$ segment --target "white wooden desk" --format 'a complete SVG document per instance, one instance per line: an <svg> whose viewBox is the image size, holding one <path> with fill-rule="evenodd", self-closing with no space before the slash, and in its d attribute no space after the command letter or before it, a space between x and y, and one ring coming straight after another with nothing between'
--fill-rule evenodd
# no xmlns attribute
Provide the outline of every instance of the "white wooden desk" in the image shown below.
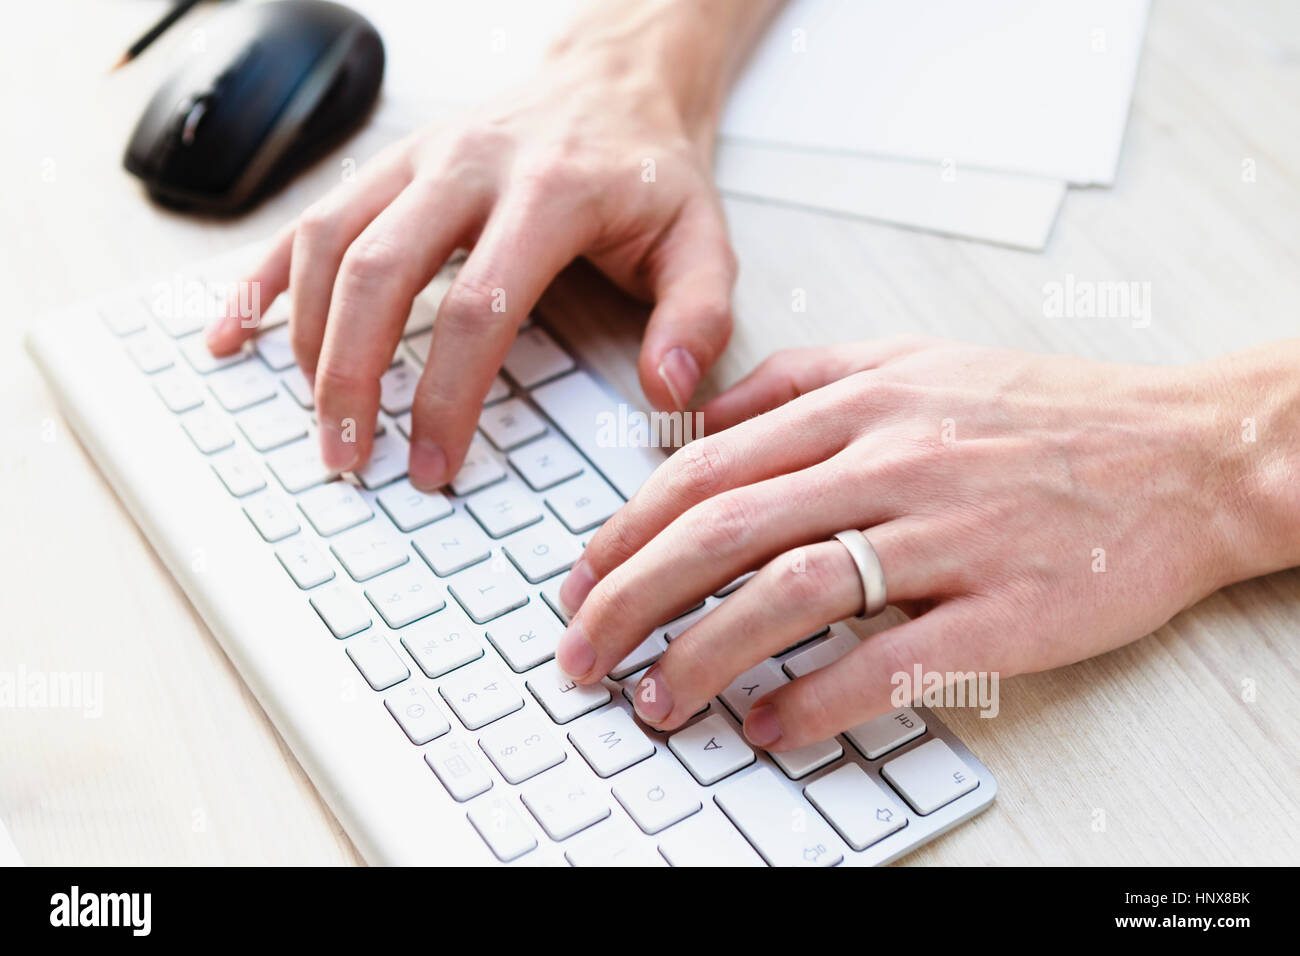
<svg viewBox="0 0 1300 956"><path fill-rule="evenodd" d="M103 718L56 710L0 709L0 814L29 863L348 863L358 856L221 652L59 416L19 343L22 326L59 306L268 234L338 176L335 158L254 214L232 223L198 222L153 208L119 165L132 123L197 17L126 70L106 77L105 66L157 14L158 5L95 0L17 6L0 38L4 230L0 263L0 403L5 419L0 456L0 668L104 673ZM1071 192L1046 254L1035 255L751 202L726 204L743 269L737 296L738 332L707 387L728 385L772 349L915 330L970 340L1113 359L1174 364L1300 333L1300 123L1300 6L1285 0L1156 0L1118 180L1113 189ZM999 801L986 814L909 858L913 863L1295 863L1300 857L1300 572L1288 572L1221 591L1145 640L1081 665L1004 683L998 719L951 711L945 718L1000 779ZM1153 324L1044 319L1042 285L1065 276L1152 282ZM556 295L562 326L607 375L636 395L634 329L599 327L592 304ZM791 314L794 288L807 290L808 311ZM1246 160L1254 162L1255 182L1242 181ZM1243 681L1255 682L1254 700L1243 699ZM351 145L342 153L363 156L371 146Z"/></svg>

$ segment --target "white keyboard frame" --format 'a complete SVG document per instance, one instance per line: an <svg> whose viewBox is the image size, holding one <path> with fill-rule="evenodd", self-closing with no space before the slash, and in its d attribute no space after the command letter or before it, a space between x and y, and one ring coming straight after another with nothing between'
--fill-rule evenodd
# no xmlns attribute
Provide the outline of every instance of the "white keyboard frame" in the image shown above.
<svg viewBox="0 0 1300 956"><path fill-rule="evenodd" d="M501 865L465 817L469 804L454 801L423 760L424 747L413 746L382 704L385 693L371 690L326 627L242 511L241 501L230 495L157 394L95 310L98 298L45 318L28 333L27 348L53 388L66 417L141 529L212 631L364 858L372 864ZM845 757L797 781L790 781L764 752L742 775L766 764L794 794L848 760L858 763L887 794L895 791L880 776L880 765L935 737L944 740L978 777L977 788L925 817L910 811L908 825L859 853L844 844L844 865L879 865L898 858L986 809L997 796L994 776L930 710L917 706L927 733L876 760L868 760L841 736ZM570 725L555 725L524 685L528 673L515 674L485 638L485 654L518 689L526 707L546 721L569 754L564 764L608 790L619 778L599 779L565 736ZM550 839L520 802L519 811L538 839L538 848L513 862L523 864L564 864L563 848L595 830L583 831L561 845ZM240 274L261 247L249 247L180 272L208 277ZM451 734L477 747L478 732L466 731L422 672L393 639L414 680L426 686L452 724ZM649 842L611 795L611 816L595 827L613 826ZM484 797L515 791L485 758L481 761L495 783ZM632 713L618 682L608 681L614 705ZM714 802L701 792L702 811L729 825ZM716 698L709 709L739 728L731 712ZM584 370L601 380L564 341L557 338ZM666 735L653 734L657 747L667 755ZM259 459L240 432L235 443ZM624 400L605 385L612 405ZM268 487L279 489L275 478L267 473ZM704 792L737 779L733 774ZM373 628L387 629L375 613ZM831 633L852 633L837 623Z"/></svg>

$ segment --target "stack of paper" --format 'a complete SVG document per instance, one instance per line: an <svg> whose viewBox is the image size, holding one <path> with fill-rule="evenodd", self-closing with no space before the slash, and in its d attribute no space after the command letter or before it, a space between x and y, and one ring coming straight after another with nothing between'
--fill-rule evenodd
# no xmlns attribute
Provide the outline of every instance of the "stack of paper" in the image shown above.
<svg viewBox="0 0 1300 956"><path fill-rule="evenodd" d="M724 189L1036 249L1043 247L1067 184L1110 184L1114 179L1146 20L1148 0L923 0L792 0L777 17L734 88L722 124L719 182Z"/></svg>
<svg viewBox="0 0 1300 956"><path fill-rule="evenodd" d="M723 117L716 166L719 187L729 194L805 206L1030 249L1043 248L1068 185L1109 185L1115 175L1147 14L1148 0L790 0L771 25L738 79ZM352 0L379 27L388 51L387 99L409 115L412 101L464 106L526 79L577 7L575 0L399 3L394 0Z"/></svg>

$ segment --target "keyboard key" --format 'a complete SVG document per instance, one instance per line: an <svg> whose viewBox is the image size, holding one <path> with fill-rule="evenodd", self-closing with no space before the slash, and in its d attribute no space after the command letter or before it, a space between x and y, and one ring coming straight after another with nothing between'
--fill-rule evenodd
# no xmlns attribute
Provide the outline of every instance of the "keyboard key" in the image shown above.
<svg viewBox="0 0 1300 956"><path fill-rule="evenodd" d="M384 690L410 677L410 672L382 633L372 632L347 641L346 652L371 687L377 691Z"/></svg>
<svg viewBox="0 0 1300 956"><path fill-rule="evenodd" d="M490 405L503 400L510 396L510 387L500 375L496 375L490 387L484 401L484 405Z"/></svg>
<svg viewBox="0 0 1300 956"><path fill-rule="evenodd" d="M398 415L409 411L412 407L420 375L419 369L413 365L399 360L382 375L380 380L381 390L380 407L389 415Z"/></svg>
<svg viewBox="0 0 1300 956"><path fill-rule="evenodd" d="M755 572L747 572L713 593L715 597L721 598L726 596L737 590L753 576Z"/></svg>
<svg viewBox="0 0 1300 956"><path fill-rule="evenodd" d="M350 591L339 585L333 584L313 592L310 602L335 637L341 640L358 633L370 627L373 623L365 604Z"/></svg>
<svg viewBox="0 0 1300 956"><path fill-rule="evenodd" d="M770 769L760 768L753 772L723 785L714 796L716 803L771 866L834 866L843 860L840 839L808 804L790 793Z"/></svg>
<svg viewBox="0 0 1300 956"><path fill-rule="evenodd" d="M844 732L851 743L869 759L876 759L925 733L926 723L910 708L902 708L858 725Z"/></svg>
<svg viewBox="0 0 1300 956"><path fill-rule="evenodd" d="M409 440L412 434L413 424L411 412L408 412L394 417L394 421L400 434Z"/></svg>
<svg viewBox="0 0 1300 956"><path fill-rule="evenodd" d="M290 328L287 324L261 332L255 341L256 352L272 371L281 372L293 366L296 360L292 350Z"/></svg>
<svg viewBox="0 0 1300 956"><path fill-rule="evenodd" d="M558 665L552 660L531 671L525 685L552 719L559 724L567 723L608 703L611 698L611 691L602 684L578 685L560 671Z"/></svg>
<svg viewBox="0 0 1300 956"><path fill-rule="evenodd" d="M842 757L844 752L839 743L834 738L813 744L795 750L778 753L770 753L771 757L788 777L795 780L802 778Z"/></svg>
<svg viewBox="0 0 1300 956"><path fill-rule="evenodd" d="M754 762L755 754L722 714L716 713L671 735L668 740L669 748L703 786L711 785Z"/></svg>
<svg viewBox="0 0 1300 956"><path fill-rule="evenodd" d="M574 867L643 867L664 866L663 859L646 843L632 834L623 832L612 821L592 830L566 849L565 858Z"/></svg>
<svg viewBox="0 0 1300 956"><path fill-rule="evenodd" d="M647 447L612 447L610 443L602 441L597 425L598 413L602 409L615 412L619 400L608 393L586 372L578 370L535 388L529 395L532 400L578 449L608 479L624 498L629 498L666 457L662 449Z"/></svg>
<svg viewBox="0 0 1300 956"><path fill-rule="evenodd" d="M266 484L259 461L241 451L231 450L214 459L211 464L213 469L231 494L236 497L242 497L265 488Z"/></svg>
<svg viewBox="0 0 1300 956"><path fill-rule="evenodd" d="M424 365L432 340L432 330L437 310L437 301L420 295L414 300L403 331L403 336L421 364Z"/></svg>
<svg viewBox="0 0 1300 956"><path fill-rule="evenodd" d="M194 279L183 279L179 278L165 287L156 287L152 295L146 298L145 303L154 319L165 332L174 338L180 338L198 332L224 312L224 300L210 287Z"/></svg>
<svg viewBox="0 0 1300 956"><path fill-rule="evenodd" d="M521 607L528 601L528 592L524 581L509 563L499 557L491 561L482 562L454 576L448 584L448 589L473 621L479 624L484 624L516 608Z"/></svg>
<svg viewBox="0 0 1300 956"><path fill-rule="evenodd" d="M579 720L568 734L570 740L600 777L609 777L652 755L657 748L622 707L612 707Z"/></svg>
<svg viewBox="0 0 1300 956"><path fill-rule="evenodd" d="M300 525L292 509L278 494L269 491L252 499L243 506L243 510L264 540L270 543L276 542L300 531Z"/></svg>
<svg viewBox="0 0 1300 956"><path fill-rule="evenodd" d="M413 334L408 333L404 341L410 357L418 366L422 367L426 364L429 351L432 344L433 337L431 329L424 331L417 331ZM415 315L414 309L411 314Z"/></svg>
<svg viewBox="0 0 1300 956"><path fill-rule="evenodd" d="M651 634L635 648L617 665L609 671L609 676L616 680L621 680L647 667L659 659L666 650L666 645L661 637L657 634Z"/></svg>
<svg viewBox="0 0 1300 956"><path fill-rule="evenodd" d="M381 615L390 628L399 629L444 608L446 603L442 596L442 586L425 565L413 562L372 580L365 591L366 597Z"/></svg>
<svg viewBox="0 0 1300 956"><path fill-rule="evenodd" d="M156 392L169 410L175 413L186 412L203 404L204 400L203 394L187 375L178 369L169 369L161 372L154 376L152 384Z"/></svg>
<svg viewBox="0 0 1300 956"><path fill-rule="evenodd" d="M545 581L540 589L539 593L545 602L559 618L567 624L571 617L565 610L559 597L559 593L564 581L568 576L567 572Z"/></svg>
<svg viewBox="0 0 1300 956"><path fill-rule="evenodd" d="M776 663L770 660L764 660L754 667L737 676L720 695L723 702L738 720L743 721L755 702L789 681Z"/></svg>
<svg viewBox="0 0 1300 956"><path fill-rule="evenodd" d="M223 418L209 407L200 407L183 415L181 419L182 426L197 448L204 454L212 454L233 445L233 434Z"/></svg>
<svg viewBox="0 0 1300 956"><path fill-rule="evenodd" d="M475 803L468 812L470 821L500 861L509 862L534 849L538 842L523 820L513 801L502 797L491 797Z"/></svg>
<svg viewBox="0 0 1300 956"><path fill-rule="evenodd" d="M564 630L563 624L543 602L531 601L526 605L491 622L487 627L486 636L514 671L521 673L553 658L558 641Z"/></svg>
<svg viewBox="0 0 1300 956"><path fill-rule="evenodd" d="M535 326L520 332L505 358L503 368L521 387L528 389L572 370L575 366L574 360L540 327Z"/></svg>
<svg viewBox="0 0 1300 956"><path fill-rule="evenodd" d="M147 328L127 337L124 341L128 355L141 371L147 374L152 374L171 367L174 363L174 352L167 340L151 329Z"/></svg>
<svg viewBox="0 0 1300 956"><path fill-rule="evenodd" d="M796 679L832 663L858 646L860 642L856 637L850 634L839 633L788 658L782 667L790 678Z"/></svg>
<svg viewBox="0 0 1300 956"><path fill-rule="evenodd" d="M265 460L271 471L289 493L295 494L330 480L337 475L328 469L321 460L318 443L314 435L277 449L267 454Z"/></svg>
<svg viewBox="0 0 1300 956"><path fill-rule="evenodd" d="M404 540L389 530L380 522L372 521L343 533L333 540L330 548L353 579L360 582L404 564L410 559Z"/></svg>
<svg viewBox="0 0 1300 956"><path fill-rule="evenodd" d="M566 752L534 713L522 712L506 718L494 724L479 737L480 747L507 781L512 784L519 784L564 761Z"/></svg>
<svg viewBox="0 0 1300 956"><path fill-rule="evenodd" d="M251 352L244 347L229 355L220 357L215 356L209 351L204 335L194 334L177 343L179 350L191 368L202 376L244 362L250 358Z"/></svg>
<svg viewBox="0 0 1300 956"><path fill-rule="evenodd" d="M450 723L435 704L425 688L414 683L409 683L386 697L383 703L414 745L421 746L450 731Z"/></svg>
<svg viewBox="0 0 1300 956"><path fill-rule="evenodd" d="M646 834L655 834L699 811L702 805L696 783L668 759L651 759L643 762L617 777L617 781L613 787L613 795Z"/></svg>
<svg viewBox="0 0 1300 956"><path fill-rule="evenodd" d="M807 786L803 793L853 849L860 851L907 825L907 815L888 794L857 764L848 763Z"/></svg>
<svg viewBox="0 0 1300 956"><path fill-rule="evenodd" d="M262 364L251 362L243 362L211 373L206 380L207 386L222 407L231 412L237 412L276 396L278 389L276 379Z"/></svg>
<svg viewBox="0 0 1300 956"><path fill-rule="evenodd" d="M281 377L281 381L285 389L295 401L305 410L311 410L315 408L313 388L299 368L293 368Z"/></svg>
<svg viewBox="0 0 1300 956"><path fill-rule="evenodd" d="M918 814L927 815L976 788L979 782L977 777L961 759L956 756L944 741L936 737L883 764L881 774L904 798Z"/></svg>
<svg viewBox="0 0 1300 956"><path fill-rule="evenodd" d="M556 574L568 570L581 555L582 547L578 539L570 535L552 519L548 517L509 537L503 544L503 552L530 583L538 583Z"/></svg>
<svg viewBox="0 0 1300 956"><path fill-rule="evenodd" d="M332 579L335 574L333 567L322 553L306 538L299 537L291 540L277 548L275 552L278 559L301 589L310 589Z"/></svg>
<svg viewBox="0 0 1300 956"><path fill-rule="evenodd" d="M511 451L508 456L508 461L534 490L541 491L581 474L585 468L582 458L566 441L556 435L549 435Z"/></svg>
<svg viewBox="0 0 1300 956"><path fill-rule="evenodd" d="M453 798L461 803L489 790L494 783L482 765L481 758L470 745L451 737L446 737L435 744L424 753L426 762Z"/></svg>
<svg viewBox="0 0 1300 956"><path fill-rule="evenodd" d="M693 815L681 823L668 829L660 838L659 851L672 867L762 867L764 862L730 822L715 810Z"/></svg>
<svg viewBox="0 0 1300 956"><path fill-rule="evenodd" d="M343 481L335 481L312 488L300 495L297 500L298 506L320 535L328 537L369 520L373 517L373 511L355 487Z"/></svg>
<svg viewBox="0 0 1300 956"><path fill-rule="evenodd" d="M114 335L122 337L145 328L149 315L148 311L135 293L117 296L98 305L97 310L101 318Z"/></svg>
<svg viewBox="0 0 1300 956"><path fill-rule="evenodd" d="M475 494L466 500L466 508L493 538L499 538L539 521L543 518L542 511L533 498L521 484L511 478Z"/></svg>
<svg viewBox="0 0 1300 956"><path fill-rule="evenodd" d="M367 489L373 489L381 487L406 476L409 456L408 442L394 431L385 431L374 439L371 454L364 465L354 474Z"/></svg>
<svg viewBox="0 0 1300 956"><path fill-rule="evenodd" d="M623 504L622 498L602 479L590 471L556 487L546 493L545 502L566 527L574 534L581 534L598 526L615 513Z"/></svg>
<svg viewBox="0 0 1300 956"><path fill-rule="evenodd" d="M451 514L453 509L449 500L439 492L429 494L416 490L405 478L378 494L378 502L399 529L408 533Z"/></svg>
<svg viewBox="0 0 1300 956"><path fill-rule="evenodd" d="M592 788L583 777L565 767L547 774L522 793L522 800L538 822L553 840L562 841L608 817L611 811L606 799Z"/></svg>
<svg viewBox="0 0 1300 956"><path fill-rule="evenodd" d="M546 433L546 425L542 418L520 398L512 398L484 409L480 416L479 427L497 449L507 451Z"/></svg>
<svg viewBox="0 0 1300 956"><path fill-rule="evenodd" d="M659 631L667 643L678 638L713 609L716 605L707 604L696 607L665 625Z"/></svg>
<svg viewBox="0 0 1300 956"><path fill-rule="evenodd" d="M270 400L254 406L236 416L236 424L256 450L264 452L304 437L308 434L306 415L290 400L277 395Z"/></svg>
<svg viewBox="0 0 1300 956"><path fill-rule="evenodd" d="M472 440L460 470L450 483L453 493L459 496L468 495L506 477L506 471L486 442L476 433Z"/></svg>
<svg viewBox="0 0 1300 956"><path fill-rule="evenodd" d="M402 631L401 642L427 677L436 678L483 656L484 650L476 635L476 629L456 608L449 608L414 623Z"/></svg>
<svg viewBox="0 0 1300 956"><path fill-rule="evenodd" d="M490 553L490 541L477 524L463 514L455 514L419 531L410 539L416 550L438 576L445 577L487 559Z"/></svg>
<svg viewBox="0 0 1300 956"><path fill-rule="evenodd" d="M438 690L468 730L477 730L523 707L523 699L494 665L484 662L467 666L442 682Z"/></svg>

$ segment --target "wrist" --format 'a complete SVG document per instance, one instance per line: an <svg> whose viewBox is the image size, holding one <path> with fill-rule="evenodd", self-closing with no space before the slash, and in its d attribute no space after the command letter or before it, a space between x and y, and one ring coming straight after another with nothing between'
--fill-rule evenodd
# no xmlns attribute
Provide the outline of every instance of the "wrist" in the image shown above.
<svg viewBox="0 0 1300 956"><path fill-rule="evenodd" d="M1221 534L1228 577L1216 586L1300 565L1300 340L1290 340L1228 356L1197 367L1208 383L1210 411L1205 437L1211 471L1207 473L1207 484L1219 488L1227 521Z"/></svg>
<svg viewBox="0 0 1300 956"><path fill-rule="evenodd" d="M731 81L780 0L603 0L590 6L552 46L547 56L552 63L572 64L604 88L665 113L707 154L711 153L721 110Z"/></svg>

